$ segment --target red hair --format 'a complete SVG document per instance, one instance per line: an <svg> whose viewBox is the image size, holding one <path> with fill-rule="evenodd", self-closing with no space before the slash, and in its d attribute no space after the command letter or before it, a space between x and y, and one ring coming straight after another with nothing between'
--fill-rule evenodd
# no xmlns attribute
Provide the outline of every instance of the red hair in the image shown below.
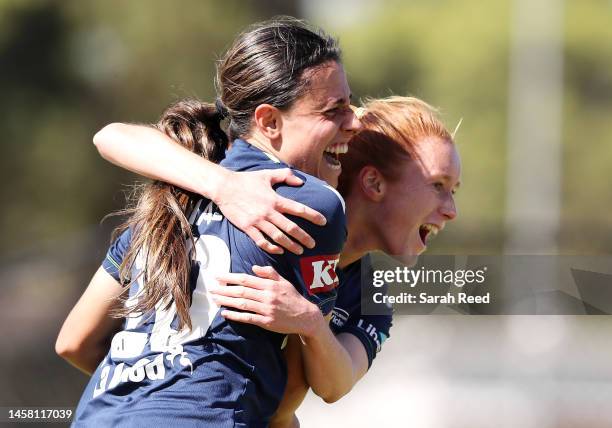
<svg viewBox="0 0 612 428"><path fill-rule="evenodd" d="M415 155L415 147L423 138L432 137L438 137L453 144L453 138L438 117L436 109L419 99L411 97L392 96L384 99L373 99L367 100L363 108L364 112L360 119L364 129L351 139L349 153L341 155L342 173L339 179L338 190L344 197L348 196L357 177L362 168L369 165L376 167L387 179L392 180L399 178L401 163L402 159L413 159Z"/></svg>

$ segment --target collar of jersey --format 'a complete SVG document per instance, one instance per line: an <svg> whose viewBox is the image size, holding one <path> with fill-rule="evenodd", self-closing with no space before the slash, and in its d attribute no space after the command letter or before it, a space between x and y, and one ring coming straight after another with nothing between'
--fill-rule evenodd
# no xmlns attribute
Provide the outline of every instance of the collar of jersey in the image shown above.
<svg viewBox="0 0 612 428"><path fill-rule="evenodd" d="M238 149L242 149L251 150L262 154L275 163L284 164L280 159L270 153L266 152L242 139L236 139L233 144L232 150Z"/></svg>

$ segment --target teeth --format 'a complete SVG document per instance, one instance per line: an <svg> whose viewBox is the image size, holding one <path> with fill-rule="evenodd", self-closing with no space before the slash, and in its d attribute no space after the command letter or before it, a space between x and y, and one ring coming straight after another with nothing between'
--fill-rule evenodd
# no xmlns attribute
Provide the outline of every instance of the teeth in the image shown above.
<svg viewBox="0 0 612 428"><path fill-rule="evenodd" d="M433 238L437 235L439 231L439 227L433 224L423 224L421 227L426 230L427 230L428 233L426 239L428 241Z"/></svg>
<svg viewBox="0 0 612 428"><path fill-rule="evenodd" d="M334 154L343 154L348 152L348 144L346 143L338 143L340 144L335 144L326 148L325 151Z"/></svg>

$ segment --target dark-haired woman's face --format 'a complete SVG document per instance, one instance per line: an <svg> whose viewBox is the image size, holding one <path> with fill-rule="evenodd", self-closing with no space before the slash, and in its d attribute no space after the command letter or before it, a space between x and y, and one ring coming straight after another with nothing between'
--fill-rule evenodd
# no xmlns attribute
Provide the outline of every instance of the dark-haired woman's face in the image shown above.
<svg viewBox="0 0 612 428"><path fill-rule="evenodd" d="M331 180L330 172L336 175L336 180L341 171L341 166L337 159L336 153L345 153L348 149L348 143L352 136L361 129L361 125L350 107L350 91L344 70L341 64L333 61L311 70L309 87L304 95L296 101L290 109L282 114L282 149L284 153L284 160L299 169L310 174L321 177L324 168L326 177Z"/></svg>

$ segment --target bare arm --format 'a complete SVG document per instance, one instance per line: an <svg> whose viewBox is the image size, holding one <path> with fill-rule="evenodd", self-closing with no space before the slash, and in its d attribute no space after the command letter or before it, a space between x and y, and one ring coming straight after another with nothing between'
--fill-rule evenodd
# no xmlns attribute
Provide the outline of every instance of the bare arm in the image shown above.
<svg viewBox="0 0 612 428"><path fill-rule="evenodd" d="M166 181L184 189L214 199L217 195L217 190L223 187L223 183L229 181L230 171L187 150L183 149L170 138L158 130L148 126L118 123L112 123L103 128L95 134L93 141L101 156L110 162L123 168L152 179Z"/></svg>
<svg viewBox="0 0 612 428"><path fill-rule="evenodd" d="M304 368L306 380L316 394L320 396L326 403L332 403L338 400L349 392L361 377L367 372L368 362L365 350L357 338L350 334L343 334L336 337L326 323L323 325L319 325L312 334L301 336L304 340L302 349L304 361Z"/></svg>
<svg viewBox="0 0 612 428"><path fill-rule="evenodd" d="M287 362L288 374L288 379L284 395L278 408L270 423L270 428L299 428L299 422L295 413L303 401L307 393L309 386L304 372L301 340L295 335L290 335L285 352L285 357ZM336 336L336 337L349 354L351 358L354 372L359 374L359 379L355 379L355 384L367 372L368 366L367 355L362 343L353 335L349 333L342 333Z"/></svg>
<svg viewBox="0 0 612 428"><path fill-rule="evenodd" d="M100 267L93 277L87 288L67 317L59 333L55 347L57 354L79 369L88 374L92 373L109 350L111 336L120 328L122 320L109 317L109 311L116 305L116 299L123 290L121 286L113 277Z"/></svg>
<svg viewBox="0 0 612 428"><path fill-rule="evenodd" d="M325 224L324 216L303 204L281 197L272 188L273 184L284 182L290 185L300 185L303 181L292 174L289 169L248 172L232 172L185 149L159 130L147 126L116 123L105 126L94 137L94 143L103 158L121 167L156 180L162 180L192 192L200 194L214 201L229 220L248 235L261 248L270 253L282 253L282 249L265 239L264 234L281 246L297 254L303 251L301 244L309 248L314 247L315 242L305 231L282 214L296 215L319 225ZM297 243L288 237L294 238Z"/></svg>
<svg viewBox="0 0 612 428"><path fill-rule="evenodd" d="M366 351L363 344L357 337L349 333L341 333L335 336L339 343L340 343L350 356L353 375L351 388L368 372L368 359Z"/></svg>
<svg viewBox="0 0 612 428"><path fill-rule="evenodd" d="M295 428L299 427L299 422L294 413L303 401L309 389L309 386L306 380L303 368L303 361L301 347L301 339L296 335L290 335L284 350L284 355L287 365L287 372L288 376L284 394L277 410L270 422L270 428Z"/></svg>

